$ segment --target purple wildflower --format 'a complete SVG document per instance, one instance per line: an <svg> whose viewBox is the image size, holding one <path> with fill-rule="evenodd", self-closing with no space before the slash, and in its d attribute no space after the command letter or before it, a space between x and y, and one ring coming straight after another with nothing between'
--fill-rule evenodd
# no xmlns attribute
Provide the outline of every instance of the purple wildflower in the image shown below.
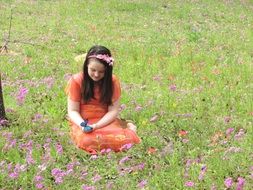
<svg viewBox="0 0 253 190"><path fill-rule="evenodd" d="M35 163L35 162L32 157L32 151L28 151L26 154L26 161L28 165L31 165Z"/></svg>
<svg viewBox="0 0 253 190"><path fill-rule="evenodd" d="M38 175L39 176L35 176L34 179L35 182L41 182L43 179L43 177Z"/></svg>
<svg viewBox="0 0 253 190"><path fill-rule="evenodd" d="M99 152L102 154L107 154L111 152L113 150L109 148L106 149L103 149Z"/></svg>
<svg viewBox="0 0 253 190"><path fill-rule="evenodd" d="M0 126L3 126L8 124L8 120L4 119L1 119L0 117Z"/></svg>
<svg viewBox="0 0 253 190"><path fill-rule="evenodd" d="M169 87L170 90L172 91L176 91L177 88L175 84L171 84Z"/></svg>
<svg viewBox="0 0 253 190"><path fill-rule="evenodd" d="M194 182L190 181L186 181L188 182L185 182L185 186L188 187L194 187L195 183L194 185Z"/></svg>
<svg viewBox="0 0 253 190"><path fill-rule="evenodd" d="M41 183L37 183L36 186L37 189L43 189L44 187L45 186Z"/></svg>
<svg viewBox="0 0 253 190"><path fill-rule="evenodd" d="M141 189L145 187L147 184L147 180L143 180L139 182L137 186L137 187Z"/></svg>
<svg viewBox="0 0 253 190"><path fill-rule="evenodd" d="M129 156L126 156L122 158L119 162L119 164L122 164L127 161L131 159L130 158Z"/></svg>
<svg viewBox="0 0 253 190"><path fill-rule="evenodd" d="M100 175L96 174L92 179L94 183L101 180L102 178Z"/></svg>
<svg viewBox="0 0 253 190"><path fill-rule="evenodd" d="M13 179L14 179L18 178L19 174L20 173L14 172L13 172L9 174L9 177Z"/></svg>
<svg viewBox="0 0 253 190"><path fill-rule="evenodd" d="M63 182L63 178L61 177L56 177L55 179L55 183L58 184L64 183Z"/></svg>
<svg viewBox="0 0 253 190"><path fill-rule="evenodd" d="M120 151L122 151L130 149L132 146L132 144L130 143L128 143L124 145L120 148Z"/></svg>
<svg viewBox="0 0 253 190"><path fill-rule="evenodd" d="M83 180L81 179L85 179L88 174L88 172L86 171L81 171L81 175L80 179Z"/></svg>
<svg viewBox="0 0 253 190"><path fill-rule="evenodd" d="M82 187L83 190L94 190L97 189L93 186L90 186L84 185Z"/></svg>
<svg viewBox="0 0 253 190"><path fill-rule="evenodd" d="M32 136L32 130L29 130L25 132L23 136L23 138L26 138L30 136L31 134Z"/></svg>
<svg viewBox="0 0 253 190"><path fill-rule="evenodd" d="M28 92L28 89L24 87L21 87L19 90L18 94L16 98L18 105L22 105L24 102L26 96Z"/></svg>
<svg viewBox="0 0 253 190"><path fill-rule="evenodd" d="M42 116L43 118L42 114L37 113L33 116L32 121L33 123L34 121L34 123L40 120L41 120Z"/></svg>
<svg viewBox="0 0 253 190"><path fill-rule="evenodd" d="M208 168L204 165L205 166L202 166L198 179L201 180L203 180L205 174L207 169Z"/></svg>
<svg viewBox="0 0 253 190"><path fill-rule="evenodd" d="M229 136L234 130L234 128L228 128L226 131L226 136Z"/></svg>
<svg viewBox="0 0 253 190"><path fill-rule="evenodd" d="M62 145L58 142L56 145L56 149L58 154L61 155L63 153L63 149Z"/></svg>
<svg viewBox="0 0 253 190"><path fill-rule="evenodd" d="M244 182L245 184L245 179L241 177L238 177L237 182L238 180L236 190L243 190Z"/></svg>
<svg viewBox="0 0 253 190"><path fill-rule="evenodd" d="M55 168L53 169L52 169L51 173L55 180L55 183L58 184L59 184L63 182L63 178L66 174L67 173L61 170L62 169Z"/></svg>
<svg viewBox="0 0 253 190"><path fill-rule="evenodd" d="M134 171L139 170L143 170L145 166L145 163L140 163L142 164L139 164L135 166L132 167L132 168Z"/></svg>
<svg viewBox="0 0 253 190"><path fill-rule="evenodd" d="M228 188L232 187L233 183L233 179L230 177L229 177L225 179L224 183L226 187L227 188Z"/></svg>
<svg viewBox="0 0 253 190"><path fill-rule="evenodd" d="M9 173L10 171L11 169L12 171L13 166L12 162L11 164L10 162L7 166L7 169Z"/></svg>
<svg viewBox="0 0 253 190"><path fill-rule="evenodd" d="M245 134L244 129L240 129L239 132L233 137L237 140L239 140L244 137Z"/></svg>
<svg viewBox="0 0 253 190"><path fill-rule="evenodd" d="M144 108L138 105L135 107L135 111L138 112L142 110Z"/></svg>

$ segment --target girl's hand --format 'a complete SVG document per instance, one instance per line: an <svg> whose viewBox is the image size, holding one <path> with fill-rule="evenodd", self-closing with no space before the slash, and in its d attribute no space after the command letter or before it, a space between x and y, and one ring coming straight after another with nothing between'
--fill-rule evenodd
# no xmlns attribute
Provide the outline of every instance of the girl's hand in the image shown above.
<svg viewBox="0 0 253 190"><path fill-rule="evenodd" d="M98 125L96 124L90 124L92 125L88 125L94 129L92 130L94 130L98 129Z"/></svg>
<svg viewBox="0 0 253 190"><path fill-rule="evenodd" d="M82 131L86 133L89 133L93 131L93 128L87 125L88 126L82 127Z"/></svg>

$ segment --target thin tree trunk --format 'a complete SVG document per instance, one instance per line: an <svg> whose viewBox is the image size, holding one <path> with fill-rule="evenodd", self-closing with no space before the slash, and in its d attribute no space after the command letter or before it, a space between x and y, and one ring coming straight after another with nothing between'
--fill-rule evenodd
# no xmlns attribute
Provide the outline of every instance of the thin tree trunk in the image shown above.
<svg viewBox="0 0 253 190"><path fill-rule="evenodd" d="M6 119L5 111L3 99L2 87L1 78L1 72L0 74L0 120Z"/></svg>

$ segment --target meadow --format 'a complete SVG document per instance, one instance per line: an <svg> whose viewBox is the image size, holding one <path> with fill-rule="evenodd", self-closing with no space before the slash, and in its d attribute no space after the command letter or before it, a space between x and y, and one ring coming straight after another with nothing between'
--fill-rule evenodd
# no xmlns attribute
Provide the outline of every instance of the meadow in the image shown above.
<svg viewBox="0 0 253 190"><path fill-rule="evenodd" d="M187 189L211 190L230 189L253 189L253 31L253 0L110 0L106 1L78 0L69 1L63 0L48 1L44 0L0 0L0 21L1 47L5 44L7 48L0 53L0 69L4 101L8 124L0 126L0 189L4 190L49 189L89 190L102 189L144 189L148 190ZM137 125L141 143L124 152L90 155L75 147L69 136L69 127L66 118L66 95L64 90L69 78L82 69L83 59L76 59L96 43L111 48L115 60L114 73L120 78L122 90L120 117L133 120Z"/></svg>

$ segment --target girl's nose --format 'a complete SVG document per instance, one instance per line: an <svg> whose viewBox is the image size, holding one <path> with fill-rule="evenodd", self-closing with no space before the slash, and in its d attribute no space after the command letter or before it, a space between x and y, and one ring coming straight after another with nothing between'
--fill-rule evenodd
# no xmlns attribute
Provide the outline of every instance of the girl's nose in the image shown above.
<svg viewBox="0 0 253 190"><path fill-rule="evenodd" d="M99 73L97 72L95 72L95 76L98 77L99 75Z"/></svg>

